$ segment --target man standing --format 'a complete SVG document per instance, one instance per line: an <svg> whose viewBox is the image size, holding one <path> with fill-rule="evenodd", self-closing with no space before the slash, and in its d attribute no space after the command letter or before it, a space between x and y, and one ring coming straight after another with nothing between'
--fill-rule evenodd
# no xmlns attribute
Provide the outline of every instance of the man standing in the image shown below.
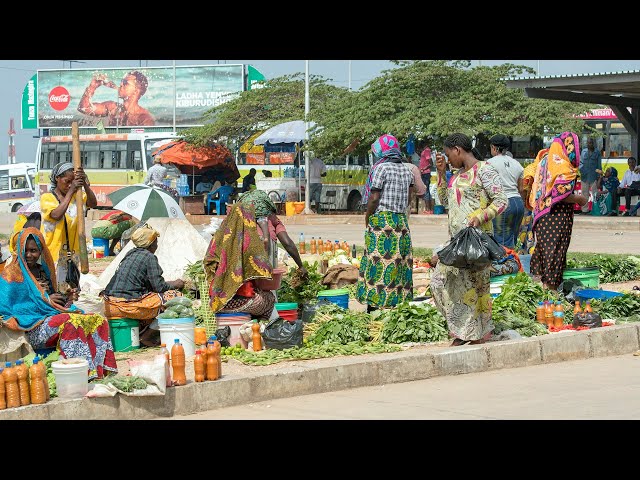
<svg viewBox="0 0 640 480"><path fill-rule="evenodd" d="M163 180L166 175L167 171L166 167L162 165L160 156L156 156L153 161L153 165L148 169L147 176L145 180L145 184L148 185L160 187L163 185Z"/></svg>
<svg viewBox="0 0 640 480"><path fill-rule="evenodd" d="M255 178L257 172L255 168L251 168L248 175L247 175L243 178L242 187L242 193L246 192L250 190L251 190L251 185L255 187L256 183Z"/></svg>
<svg viewBox="0 0 640 480"><path fill-rule="evenodd" d="M581 164L579 168L581 180L581 193L588 198L591 191L594 200L597 193L597 185L598 175L597 170L602 170L601 152L595 148L595 143L593 138L589 138L587 141L587 148L581 152ZM582 208L582 213L590 213L588 201Z"/></svg>
<svg viewBox="0 0 640 480"><path fill-rule="evenodd" d="M311 160L309 176L310 182L310 200L315 201L316 209L316 213L321 214L321 208L320 203L322 187L321 178L326 176L326 167L322 160L316 157Z"/></svg>

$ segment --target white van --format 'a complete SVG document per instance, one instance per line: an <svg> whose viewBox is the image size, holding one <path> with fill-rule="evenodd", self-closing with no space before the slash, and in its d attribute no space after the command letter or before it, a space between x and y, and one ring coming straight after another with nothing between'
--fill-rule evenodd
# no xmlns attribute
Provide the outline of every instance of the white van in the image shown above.
<svg viewBox="0 0 640 480"><path fill-rule="evenodd" d="M24 205L34 200L35 194L35 181L36 167L35 163L19 163L15 164L0 165L0 212L14 212Z"/></svg>

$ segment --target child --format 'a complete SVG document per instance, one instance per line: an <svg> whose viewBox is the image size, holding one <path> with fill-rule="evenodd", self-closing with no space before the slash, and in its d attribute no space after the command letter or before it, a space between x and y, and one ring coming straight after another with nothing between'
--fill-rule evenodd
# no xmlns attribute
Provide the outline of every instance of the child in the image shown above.
<svg viewBox="0 0 640 480"><path fill-rule="evenodd" d="M610 216L618 216L618 195L616 194L620 181L618 178L618 173L616 167L608 167L604 173L604 175L599 178L598 190L601 192L606 189L607 194L603 196L601 211L603 205L605 210L609 210L606 205L607 201L607 197L611 197L611 212L607 214ZM597 173L602 174L602 170L596 170Z"/></svg>

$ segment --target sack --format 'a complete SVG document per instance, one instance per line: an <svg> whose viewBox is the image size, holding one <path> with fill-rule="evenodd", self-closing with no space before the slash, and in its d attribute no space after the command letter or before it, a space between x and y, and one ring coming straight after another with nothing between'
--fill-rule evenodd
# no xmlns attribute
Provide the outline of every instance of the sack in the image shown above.
<svg viewBox="0 0 640 480"><path fill-rule="evenodd" d="M276 349L281 350L289 348L302 346L303 340L303 322L300 318L294 322L290 322L278 317L267 324L262 335L266 349Z"/></svg>
<svg viewBox="0 0 640 480"><path fill-rule="evenodd" d="M487 245L491 242L482 239L480 229L473 227L465 227L456 234L445 247L438 252L439 261L444 265L473 270L480 270L488 266L492 260Z"/></svg>

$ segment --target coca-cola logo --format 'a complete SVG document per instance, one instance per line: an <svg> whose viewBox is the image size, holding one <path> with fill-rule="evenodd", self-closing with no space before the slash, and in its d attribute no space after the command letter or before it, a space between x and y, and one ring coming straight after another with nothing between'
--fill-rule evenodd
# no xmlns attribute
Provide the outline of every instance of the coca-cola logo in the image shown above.
<svg viewBox="0 0 640 480"><path fill-rule="evenodd" d="M57 86L50 91L49 98L49 102L51 106L54 110L59 111L66 109L70 102L70 95L68 91L65 87L61 86Z"/></svg>

